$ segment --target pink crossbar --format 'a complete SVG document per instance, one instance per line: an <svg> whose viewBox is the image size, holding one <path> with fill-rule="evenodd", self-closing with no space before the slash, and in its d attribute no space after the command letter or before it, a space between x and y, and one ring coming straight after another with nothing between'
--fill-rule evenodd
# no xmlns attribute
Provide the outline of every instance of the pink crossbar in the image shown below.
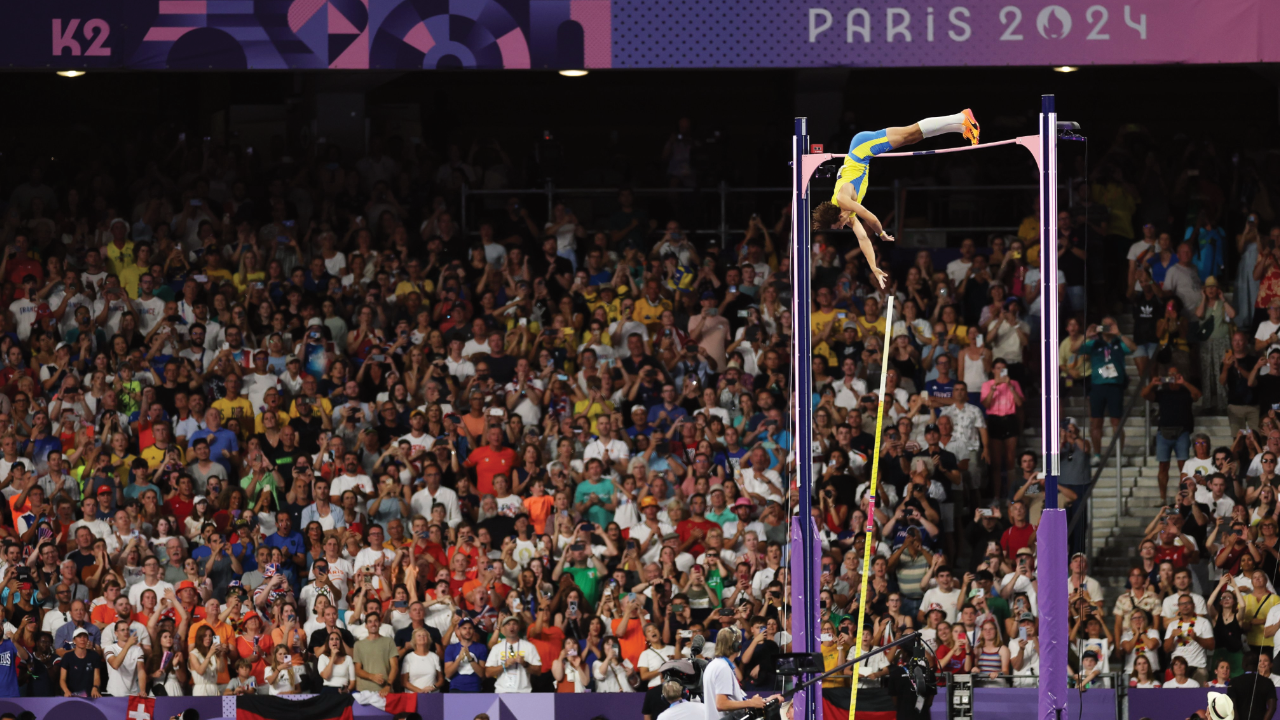
<svg viewBox="0 0 1280 720"><path fill-rule="evenodd" d="M1039 135L1031 135L984 144L946 148L941 149L885 153L876 156L874 158L923 156L985 149L999 146L1015 144L1025 147L1039 160ZM802 158L802 168L807 182L818 167L827 161L837 158L843 158L845 154L830 153L806 155Z"/></svg>

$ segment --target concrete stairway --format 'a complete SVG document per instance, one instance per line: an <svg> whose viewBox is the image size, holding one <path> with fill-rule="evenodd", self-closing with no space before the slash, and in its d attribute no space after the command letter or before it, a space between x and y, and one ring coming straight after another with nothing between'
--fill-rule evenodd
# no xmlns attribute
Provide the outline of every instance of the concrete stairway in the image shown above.
<svg viewBox="0 0 1280 720"><path fill-rule="evenodd" d="M1156 407L1151 408L1151 442L1148 446L1145 430L1146 414L1143 401L1139 398L1131 416L1123 425L1119 475L1117 480L1116 459L1113 455L1093 491L1089 531L1093 550L1090 573L1104 585L1107 609L1124 588L1128 571L1135 561L1144 529L1159 510L1160 502L1154 446ZM1195 431L1209 435L1212 448L1230 445L1233 440L1226 416L1198 416ZM1076 420L1084 437L1088 437L1088 400L1068 390L1062 401L1062 413ZM1130 396L1140 391L1136 365L1131 357L1126 362ZM1039 448L1039 428L1032 428L1023 438L1025 446ZM1103 442L1099 452L1109 446L1113 435L1109 420L1104 423ZM1176 493L1178 480L1176 472L1170 467L1170 495ZM1118 319L1124 332L1129 332L1132 323L1126 317Z"/></svg>

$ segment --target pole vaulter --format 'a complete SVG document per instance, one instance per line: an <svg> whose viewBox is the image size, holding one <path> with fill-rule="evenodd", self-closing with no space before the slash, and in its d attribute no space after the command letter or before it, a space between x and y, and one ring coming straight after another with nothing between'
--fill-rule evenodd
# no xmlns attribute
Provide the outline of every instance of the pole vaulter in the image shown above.
<svg viewBox="0 0 1280 720"><path fill-rule="evenodd" d="M1074 123L1058 123L1053 95L1043 95L1038 134L977 145L979 127L971 112L924 120L910 127L884 129L854 142L848 155L810 152L806 118L796 118L793 142L792 258L791 269L794 327L792 355L796 470L800 501L791 529L792 635L797 652L818 653L819 613L818 605L821 551L816 525L812 518L813 464L808 448L812 446L812 345L810 179L821 164L834 159L844 159L831 202L823 201L812 214L819 227L854 229L878 285L883 289L885 276L877 264L870 238L891 240L875 216L860 203L867 188L870 158L911 157L1017 145L1026 148L1035 159L1039 170L1041 234L1041 421L1042 453L1046 476L1045 509L1037 531L1041 651L1037 719L1061 720L1066 701L1068 662L1067 524L1064 510L1057 509L1060 440L1057 255L1043 250L1055 246L1057 234L1057 132L1078 129ZM883 402L877 412L876 445L859 598L866 597L883 421ZM935 150L887 152L944 132L961 132L973 145ZM821 719L821 683L797 692L793 705L797 719ZM864 653L861 643L865 606L860 606L855 657ZM849 711L852 720L856 712L858 671L855 665ZM883 398L888 363L882 363L879 389ZM886 318L893 316L893 300L890 296ZM891 332L892 320L887 318L886 329Z"/></svg>

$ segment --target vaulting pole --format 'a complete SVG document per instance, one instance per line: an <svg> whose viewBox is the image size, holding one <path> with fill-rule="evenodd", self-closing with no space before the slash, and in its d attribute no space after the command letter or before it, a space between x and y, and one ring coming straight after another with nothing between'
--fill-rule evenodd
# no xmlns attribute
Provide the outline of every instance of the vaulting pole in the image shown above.
<svg viewBox="0 0 1280 720"><path fill-rule="evenodd" d="M886 405L885 398L889 365L887 353L882 358L879 383L875 438L873 449L872 471L865 531L865 539L863 561L860 567L861 580L860 584L858 622L856 628L855 657L861 656L866 650L862 645L862 631L866 618L866 603L862 601L867 592L872 548L876 545L872 536L875 525L875 511L876 507L884 414ZM849 711L850 719L854 718L856 711L860 665L854 665ZM885 316L886 337L892 336L895 295L888 294Z"/></svg>

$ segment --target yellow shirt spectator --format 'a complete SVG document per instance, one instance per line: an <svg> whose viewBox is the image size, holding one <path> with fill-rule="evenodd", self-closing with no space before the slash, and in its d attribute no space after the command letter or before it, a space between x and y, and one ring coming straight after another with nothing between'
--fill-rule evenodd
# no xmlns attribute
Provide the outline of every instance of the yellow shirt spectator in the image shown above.
<svg viewBox="0 0 1280 720"><path fill-rule="evenodd" d="M142 451L141 458L147 461L150 469L153 471L159 467L164 461L166 450L162 450L153 444ZM171 448L177 451L180 461L185 465L186 461L186 457L181 447L171 443Z"/></svg>
<svg viewBox="0 0 1280 720"><path fill-rule="evenodd" d="M642 296L636 300L633 313L633 319L647 325L660 323L662 312L673 309L670 301L660 296L656 301L651 302L647 296Z"/></svg>
<svg viewBox="0 0 1280 720"><path fill-rule="evenodd" d="M882 339L886 332L886 321L885 317L881 315L875 321L868 321L865 315L856 318L857 328L859 338L865 340L871 335L879 335Z"/></svg>
<svg viewBox="0 0 1280 720"><path fill-rule="evenodd" d="M597 418L601 415L611 414L614 409L613 404L609 401L597 402L587 398L586 400L576 401L573 414L575 417L584 414L591 420L591 433L597 433Z"/></svg>
<svg viewBox="0 0 1280 720"><path fill-rule="evenodd" d="M419 293L423 301L424 307L434 291L434 282L429 279L424 279L416 283L406 279L398 283L395 289L396 303L404 302L404 298L411 293L415 291Z"/></svg>
<svg viewBox="0 0 1280 720"><path fill-rule="evenodd" d="M263 421L263 417L264 413L257 413L255 417L255 433L264 433L265 429ZM290 414L283 410L278 410L277 415L279 422L279 427L281 427L289 422L290 418Z"/></svg>
<svg viewBox="0 0 1280 720"><path fill-rule="evenodd" d="M138 288L141 275L149 272L148 268L134 264L126 267L117 274L121 285L131 299L138 299Z"/></svg>
<svg viewBox="0 0 1280 720"><path fill-rule="evenodd" d="M122 270L135 264L134 247L134 242L127 239L122 247L117 247L113 240L104 247L105 263L108 271L118 276Z"/></svg>
<svg viewBox="0 0 1280 720"><path fill-rule="evenodd" d="M243 419L254 417L253 407L247 398L242 396L232 400L224 397L212 403L212 407L219 411L224 425L232 418L241 418L242 432L248 433L249 429Z"/></svg>
<svg viewBox="0 0 1280 720"><path fill-rule="evenodd" d="M313 415L322 414L328 417L332 417L333 406L327 397L321 397L313 401ZM289 419L301 417L297 409L297 401L296 399L291 402L288 414Z"/></svg>
<svg viewBox="0 0 1280 720"><path fill-rule="evenodd" d="M821 332L822 328L827 325L838 319L843 320L842 315L848 317L848 312L834 307L830 311L814 310L811 316L811 331L816 335ZM832 337L838 334L840 330L839 326L832 328Z"/></svg>

